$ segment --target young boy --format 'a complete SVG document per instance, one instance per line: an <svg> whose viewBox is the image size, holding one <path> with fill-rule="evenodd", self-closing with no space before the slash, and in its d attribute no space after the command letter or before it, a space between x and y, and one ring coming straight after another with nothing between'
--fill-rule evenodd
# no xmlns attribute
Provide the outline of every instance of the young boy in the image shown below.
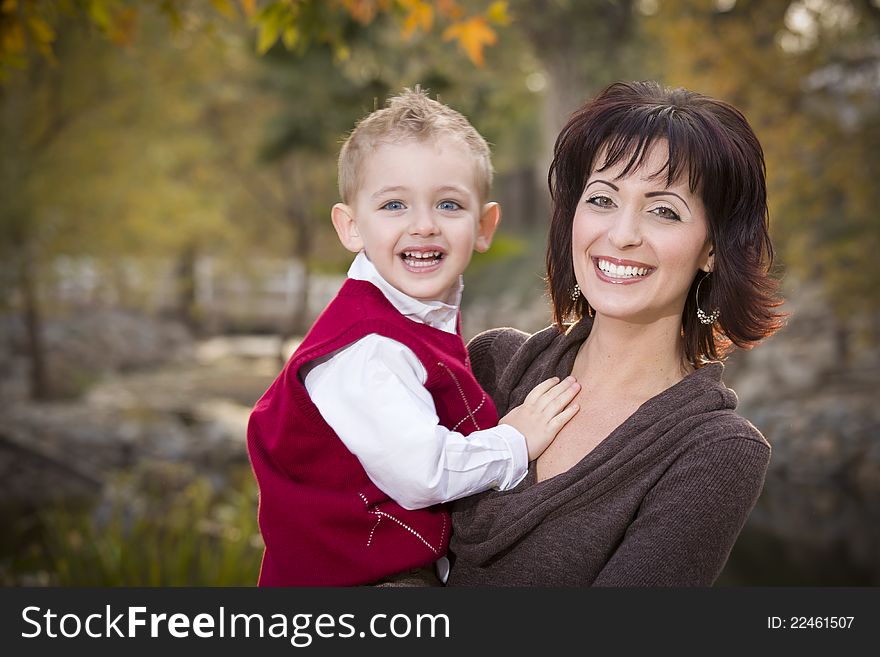
<svg viewBox="0 0 880 657"><path fill-rule="evenodd" d="M343 146L338 160L341 201L330 214L342 245L357 254L342 288L315 323L274 383L255 405L248 427L248 449L260 489L259 521L265 545L259 585L415 585L438 582L432 566L436 561L441 581L450 531L449 515L441 503L491 488L506 490L522 481L529 461L537 457L578 409L570 403L579 388L573 379L545 381L499 423L493 403L474 379L460 334L458 309L462 290L461 276L474 251L487 251L501 215L497 204L487 202L492 172L487 143L461 114L417 91L408 90L360 121Z"/></svg>

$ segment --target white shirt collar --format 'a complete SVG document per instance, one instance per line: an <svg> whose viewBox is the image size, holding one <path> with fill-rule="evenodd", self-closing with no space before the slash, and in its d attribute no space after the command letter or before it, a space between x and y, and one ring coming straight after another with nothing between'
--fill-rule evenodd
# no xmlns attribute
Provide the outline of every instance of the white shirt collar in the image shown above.
<svg viewBox="0 0 880 657"><path fill-rule="evenodd" d="M384 279L362 250L355 258L348 271L348 278L370 282L377 287L394 307L407 318L452 333L456 332L457 317L463 289L463 277L459 275L458 284L453 286L446 301L422 301L409 296L394 287Z"/></svg>

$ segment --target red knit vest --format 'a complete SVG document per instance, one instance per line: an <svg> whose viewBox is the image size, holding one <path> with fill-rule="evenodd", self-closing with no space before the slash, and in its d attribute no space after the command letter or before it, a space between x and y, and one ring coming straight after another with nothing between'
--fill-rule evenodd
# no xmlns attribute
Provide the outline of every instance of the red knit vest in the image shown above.
<svg viewBox="0 0 880 657"><path fill-rule="evenodd" d="M405 318L370 282L348 279L315 323L280 374L252 410L248 428L248 450L260 491L259 522L265 546L259 582L263 586L345 586L371 583L389 575L430 564L447 552L450 528L449 515L442 505L414 511L404 509L371 482L362 466L323 419L297 375L302 365L374 333L399 341L413 351L427 370L426 388L432 396L441 425L464 434L494 426L498 420L495 405L474 379L462 337Z"/></svg>

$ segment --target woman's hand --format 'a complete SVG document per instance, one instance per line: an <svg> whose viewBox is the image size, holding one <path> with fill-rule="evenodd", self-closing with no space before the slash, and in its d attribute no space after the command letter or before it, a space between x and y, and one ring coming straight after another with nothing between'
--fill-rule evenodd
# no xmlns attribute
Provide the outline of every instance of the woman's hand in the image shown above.
<svg viewBox="0 0 880 657"><path fill-rule="evenodd" d="M540 456L553 440L561 429L579 411L579 405L571 403L581 388L574 377L570 376L560 382L556 376L537 385L528 395L522 404L509 411L499 422L512 426L525 436L527 444L529 462Z"/></svg>

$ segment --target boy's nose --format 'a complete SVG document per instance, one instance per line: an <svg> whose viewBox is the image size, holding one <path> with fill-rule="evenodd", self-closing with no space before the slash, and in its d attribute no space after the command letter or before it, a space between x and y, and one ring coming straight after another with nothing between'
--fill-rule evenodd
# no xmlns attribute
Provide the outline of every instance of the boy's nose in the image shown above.
<svg viewBox="0 0 880 657"><path fill-rule="evenodd" d="M431 209L420 209L412 214L412 221L410 227L411 234L422 235L435 235L440 229Z"/></svg>

